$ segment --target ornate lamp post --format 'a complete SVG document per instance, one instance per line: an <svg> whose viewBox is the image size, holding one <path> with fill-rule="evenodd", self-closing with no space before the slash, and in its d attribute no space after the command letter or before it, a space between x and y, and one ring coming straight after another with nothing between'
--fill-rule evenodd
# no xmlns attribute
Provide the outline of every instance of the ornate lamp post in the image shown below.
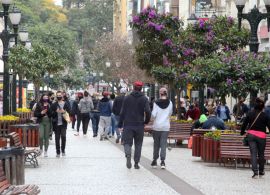
<svg viewBox="0 0 270 195"><path fill-rule="evenodd" d="M28 39L29 34L27 30L24 28L22 28L19 32L19 37L22 43L26 48L30 49L31 47L31 43ZM23 81L23 75L19 74L19 106L21 109L23 101L22 102L22 97Z"/></svg>
<svg viewBox="0 0 270 195"><path fill-rule="evenodd" d="M259 47L258 37L257 33L259 24L261 20L266 19L267 19L268 26L268 30L269 32L270 24L270 0L264 0L265 5L267 12L268 13L261 13L256 6L255 4L254 8L248 13L243 13L243 10L245 6L246 2L246 0L235 0L235 3L238 10L238 27L240 31L241 29L241 25L242 19L244 19L248 20L249 23L251 28L251 31L249 44L250 48L250 52L256 52L257 54Z"/></svg>
<svg viewBox="0 0 270 195"><path fill-rule="evenodd" d="M7 115L10 113L9 106L10 91L9 88L9 70L8 63L7 65L8 60L9 42L11 38L16 38L17 36L16 32L12 35L8 30L8 18L9 16L14 29L17 29L21 18L21 14L19 10L13 9L9 14L9 10L10 4L14 1L10 0L2 0L3 11L0 14L1 17L4 17L4 28L0 35L0 39L2 40L3 46L3 53L2 57L4 64L3 88L3 115Z"/></svg>

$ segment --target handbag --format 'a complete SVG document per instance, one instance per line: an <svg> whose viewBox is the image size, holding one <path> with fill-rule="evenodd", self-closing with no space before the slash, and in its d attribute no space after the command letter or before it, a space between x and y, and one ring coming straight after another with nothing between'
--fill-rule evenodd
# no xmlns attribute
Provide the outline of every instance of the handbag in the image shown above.
<svg viewBox="0 0 270 195"><path fill-rule="evenodd" d="M245 146L249 146L248 140L248 136L247 138L248 134L245 134L247 135L243 138L242 142L244 147ZM254 125L261 113L262 112L260 112L255 119L252 124L249 128L248 130L250 130L253 125Z"/></svg>
<svg viewBox="0 0 270 195"><path fill-rule="evenodd" d="M70 117L68 113L68 112L65 111L62 115L64 119L67 123L70 123L71 121Z"/></svg>

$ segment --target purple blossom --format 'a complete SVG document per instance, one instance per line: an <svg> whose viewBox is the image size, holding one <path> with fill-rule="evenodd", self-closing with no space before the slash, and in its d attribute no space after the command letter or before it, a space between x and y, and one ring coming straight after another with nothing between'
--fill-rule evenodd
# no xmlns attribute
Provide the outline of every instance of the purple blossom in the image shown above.
<svg viewBox="0 0 270 195"><path fill-rule="evenodd" d="M240 77L237 81L238 84L240 84L244 82L245 81L241 78Z"/></svg>
<svg viewBox="0 0 270 195"><path fill-rule="evenodd" d="M186 73L182 73L179 77L181 78L179 79L183 79L187 78L188 74Z"/></svg>
<svg viewBox="0 0 270 195"><path fill-rule="evenodd" d="M152 9L149 13L148 17L151 19L156 17L156 13L155 10Z"/></svg>
<svg viewBox="0 0 270 195"><path fill-rule="evenodd" d="M205 24L206 23L202 20L200 20L199 23L199 28L202 29L204 28Z"/></svg>
<svg viewBox="0 0 270 195"><path fill-rule="evenodd" d="M188 56L194 53L194 50L189 48L190 49L186 49L183 53L184 56Z"/></svg>
<svg viewBox="0 0 270 195"><path fill-rule="evenodd" d="M156 27L156 24L150 21L149 21L147 25L149 26L147 27Z"/></svg>
<svg viewBox="0 0 270 195"><path fill-rule="evenodd" d="M160 31L164 28L164 25L155 25L155 30Z"/></svg>
<svg viewBox="0 0 270 195"><path fill-rule="evenodd" d="M163 45L170 46L172 46L173 43L172 43L171 39L166 39L163 43Z"/></svg>
<svg viewBox="0 0 270 195"><path fill-rule="evenodd" d="M234 19L230 16L231 17L228 17L227 21L229 24L233 24L234 23Z"/></svg>
<svg viewBox="0 0 270 195"><path fill-rule="evenodd" d="M229 51L230 49L228 45L226 45L223 50L225 51Z"/></svg>
<svg viewBox="0 0 270 195"><path fill-rule="evenodd" d="M226 81L227 85L232 85L232 80L228 78L227 79Z"/></svg>
<svg viewBox="0 0 270 195"><path fill-rule="evenodd" d="M146 9L145 7L141 12L141 13L146 14L148 11L147 7Z"/></svg>
<svg viewBox="0 0 270 195"><path fill-rule="evenodd" d="M206 39L208 43L211 43L213 41L214 37L214 32L212 30L210 31L206 34Z"/></svg>
<svg viewBox="0 0 270 195"><path fill-rule="evenodd" d="M170 64L168 59L167 56L163 55L163 65L168 66L170 65L168 64Z"/></svg>
<svg viewBox="0 0 270 195"><path fill-rule="evenodd" d="M189 61L184 61L184 65L188 65L189 63Z"/></svg>
<svg viewBox="0 0 270 195"><path fill-rule="evenodd" d="M139 24L140 23L140 19L139 16L135 16L137 15L133 16L132 22L136 24Z"/></svg>

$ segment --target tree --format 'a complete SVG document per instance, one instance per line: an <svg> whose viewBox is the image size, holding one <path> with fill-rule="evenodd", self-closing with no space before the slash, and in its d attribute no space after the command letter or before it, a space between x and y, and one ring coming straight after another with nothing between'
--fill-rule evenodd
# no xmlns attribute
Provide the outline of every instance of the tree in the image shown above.
<svg viewBox="0 0 270 195"><path fill-rule="evenodd" d="M44 80L43 80L45 73L52 74L56 73L64 68L65 61L61 57L57 52L46 46L40 43L34 44L31 50L27 50L22 46L17 46L11 49L11 53L10 56L9 61L11 68L15 69L20 71L20 74L24 75L27 79L33 82L35 87L35 97L38 98L39 94L39 87L43 84Z"/></svg>
<svg viewBox="0 0 270 195"><path fill-rule="evenodd" d="M237 51L229 51L218 54L214 54L209 57L205 58L201 57L196 59L193 63L196 68L190 71L190 78L191 82L195 85L202 84L206 84L210 87L216 89L217 95L223 98L227 95L231 95L235 98L240 97L246 97L249 92L270 89L267 85L264 84L270 81L270 71L269 67L270 61L269 54L256 54L239 50Z"/></svg>
<svg viewBox="0 0 270 195"><path fill-rule="evenodd" d="M90 64L87 68L88 68L89 72L93 70L96 71L103 71L105 76L105 80L109 82L115 81L116 83L120 83L120 80L124 80L126 84L130 85L129 84L139 79L143 81L148 83L154 81L146 75L145 71L138 68L135 61L134 54L134 47L128 43L126 39L116 34L109 33L102 36L98 39L94 50L91 55L91 59ZM105 63L110 61L111 67L107 68Z"/></svg>
<svg viewBox="0 0 270 195"><path fill-rule="evenodd" d="M69 67L74 67L77 63L78 58L77 54L77 50L75 38L75 34L67 28L60 24L49 22L50 23L36 25L36 26L29 29L30 33L30 36L34 43L38 43L40 42L42 43L59 53L62 59L64 59L67 63L66 65Z"/></svg>

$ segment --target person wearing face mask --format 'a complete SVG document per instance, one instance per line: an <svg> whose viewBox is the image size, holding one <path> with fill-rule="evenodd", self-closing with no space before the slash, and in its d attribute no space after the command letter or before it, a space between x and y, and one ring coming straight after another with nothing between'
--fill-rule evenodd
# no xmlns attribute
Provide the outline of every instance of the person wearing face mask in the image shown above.
<svg viewBox="0 0 270 195"><path fill-rule="evenodd" d="M37 122L38 122L40 126L39 131L40 149L43 153L43 145L45 149L44 156L44 157L48 157L47 150L48 152L49 142L49 137L51 129L51 117L49 99L48 95L44 94L43 96L42 94L40 101L37 103L36 108L34 114L35 117L37 117Z"/></svg>
<svg viewBox="0 0 270 195"><path fill-rule="evenodd" d="M159 90L160 98L160 99L155 102L153 106L152 117L154 119L153 128L153 133L152 133L154 141L153 152L153 160L151 164L152 167L155 168L157 167L157 160L159 157L159 150L160 152L161 164L160 164L162 169L165 169L166 148L167 144L167 140L170 128L170 117L172 114L173 110L173 106L172 102L168 99L167 90L166 88L162 88Z"/></svg>
<svg viewBox="0 0 270 195"><path fill-rule="evenodd" d="M51 112L53 124L55 132L56 153L57 154L56 157L59 158L60 156L60 138L61 140L61 150L62 156L65 156L66 155L65 151L66 143L66 138L67 122L64 118L63 115L66 111L69 115L70 113L70 107L68 103L63 100L62 92L60 91L59 90L56 94L57 102L53 103L51 107Z"/></svg>

